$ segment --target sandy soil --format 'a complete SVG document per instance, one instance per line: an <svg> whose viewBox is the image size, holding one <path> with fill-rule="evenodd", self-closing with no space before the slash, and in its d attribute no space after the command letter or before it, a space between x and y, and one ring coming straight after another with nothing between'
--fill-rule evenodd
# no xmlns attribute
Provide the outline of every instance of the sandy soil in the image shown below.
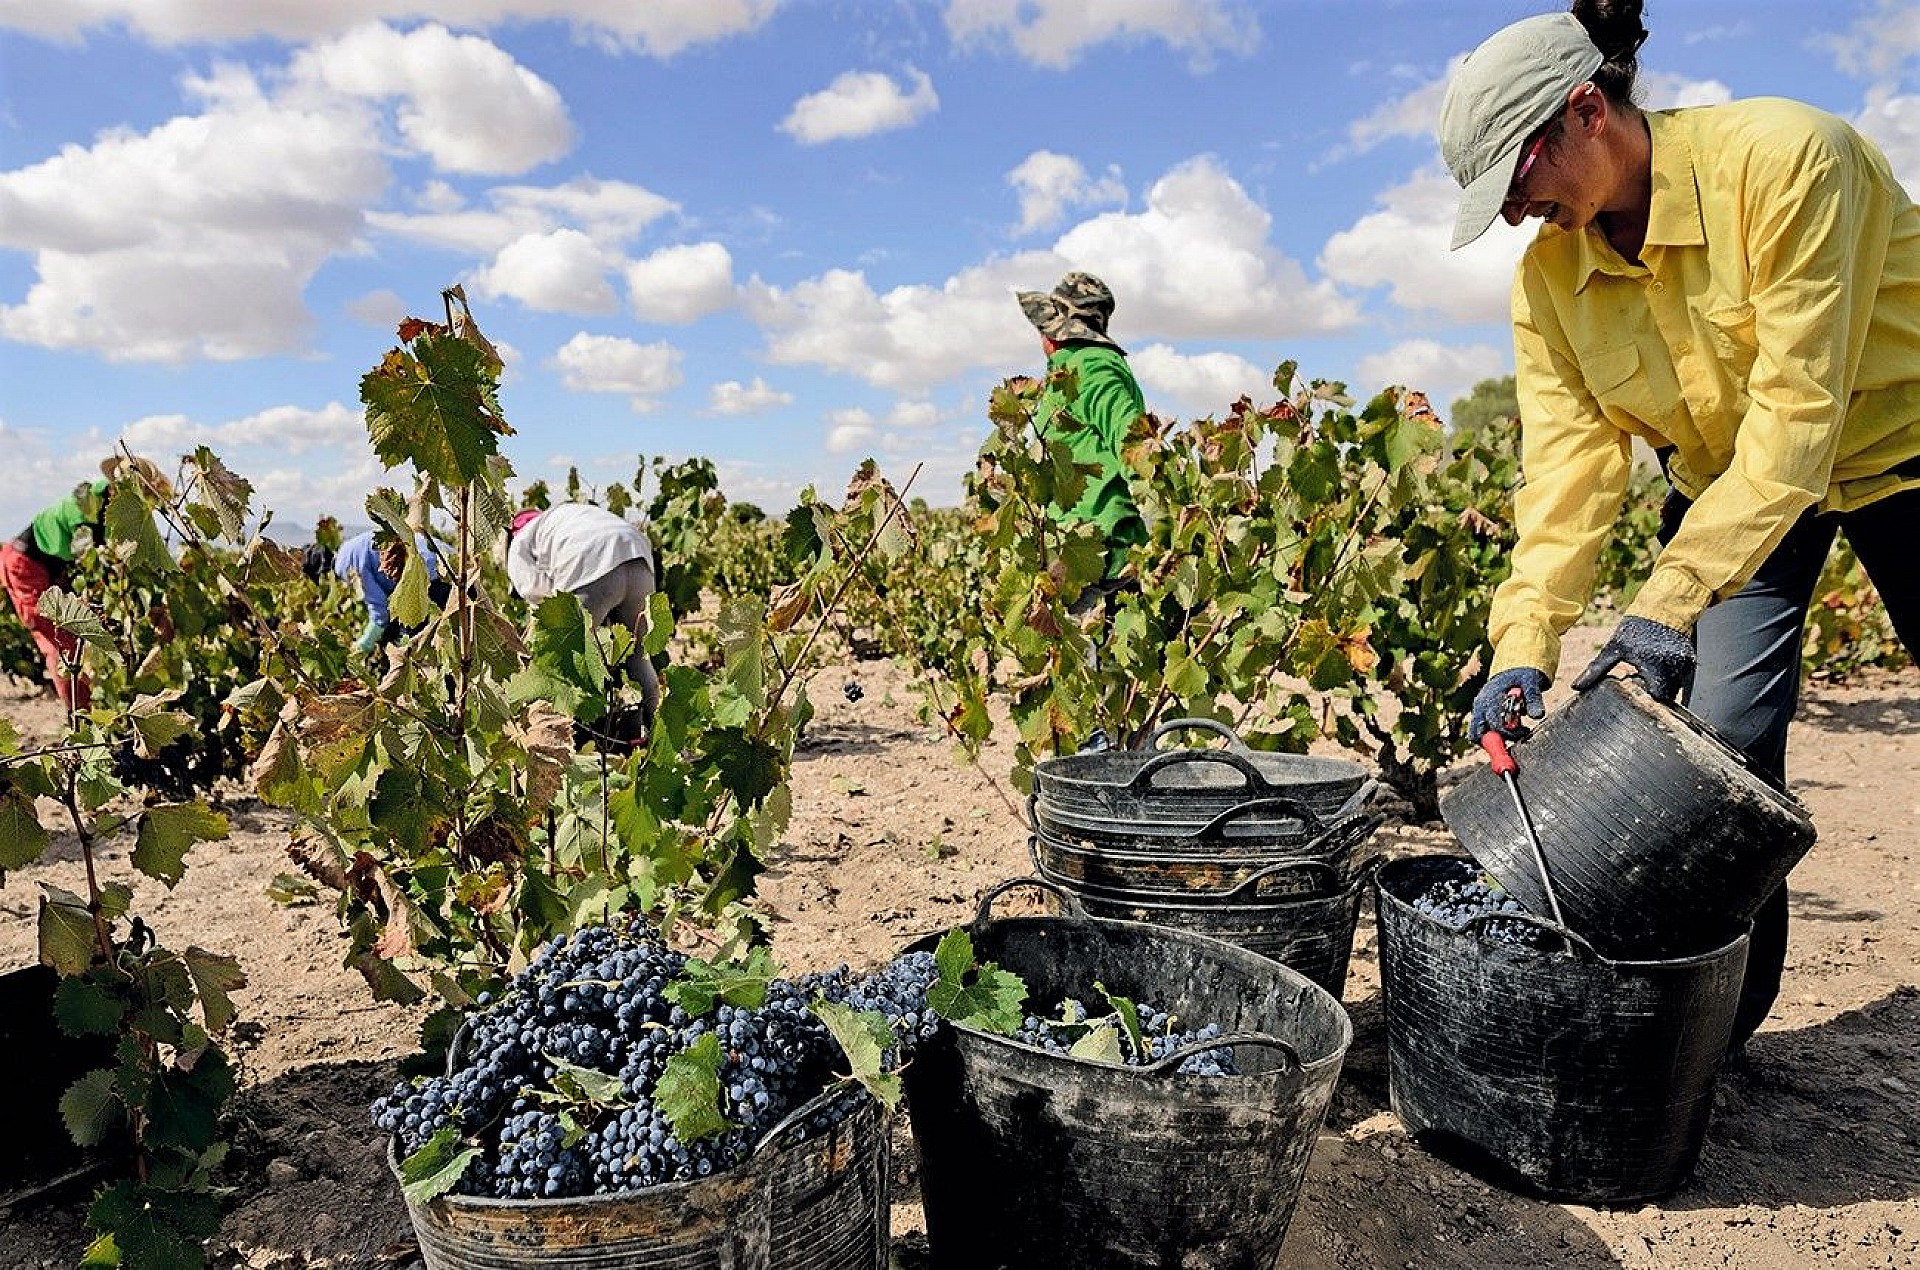
<svg viewBox="0 0 1920 1270"><path fill-rule="evenodd" d="M1813 811L1822 839L1793 877L1794 935L1782 1001L1742 1062L1724 1071L1703 1155L1690 1185L1658 1202L1617 1210L1551 1203L1511 1194L1411 1143L1390 1109L1372 919L1363 914L1346 1000L1357 1031L1333 1111L1320 1138L1280 1266L1288 1270L1519 1270L1524 1267L1784 1270L1920 1266L1920 780L1920 672L1909 670L1842 687L1811 685L1793 741L1794 789ZM176 891L143 882L138 906L169 944L195 943L237 955L252 979L239 1001L244 1090L236 1103L231 1197L215 1263L235 1267L417 1267L410 1229L364 1112L410 1047L415 1014L370 1002L359 978L339 965L343 947L330 906L279 907L262 892L284 863L284 819L274 810L235 796L232 841L197 848ZM791 968L880 962L917 936L965 920L989 885L1029 871L1020 801L1004 783L1008 750L990 752L984 770L959 763L951 745L916 719L912 684L886 663L840 666L813 687L820 711L797 762L795 821L762 887L779 957ZM73 1198L17 1208L0 1220L0 1267L73 1266L85 1244L82 1201ZM83 885L71 838L0 888L0 969L33 960L36 884ZM909 1138L901 1131L895 1227L899 1263L917 1265L920 1242ZM1445 831L1389 822L1376 841L1390 852L1448 849ZM0 712L34 734L53 729L47 703L0 687ZM838 689L846 678L862 683L864 699L849 704ZM133 876L118 854L108 876ZM1577 638L1567 653L1570 664L1589 649Z"/></svg>

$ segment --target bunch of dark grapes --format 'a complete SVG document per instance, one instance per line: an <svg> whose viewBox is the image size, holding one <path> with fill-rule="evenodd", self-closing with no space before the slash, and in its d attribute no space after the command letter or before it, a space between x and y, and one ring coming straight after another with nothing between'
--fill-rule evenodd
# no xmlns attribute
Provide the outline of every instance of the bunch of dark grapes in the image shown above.
<svg viewBox="0 0 1920 1270"><path fill-rule="evenodd" d="M1146 1051L1138 1054L1124 1035L1120 1046L1125 1063L1138 1066L1164 1059L1182 1048L1221 1037L1222 1029L1212 1022L1195 1029L1183 1029L1177 1016L1152 1004L1134 1003ZM1067 999L1052 1017L1027 1014L1014 1040L1053 1053L1069 1053L1075 1041L1086 1034L1090 1025L1123 1028L1117 1014L1091 1019L1084 1005L1077 1000ZM1178 1073L1208 1076L1230 1076L1239 1074L1231 1048L1214 1048L1188 1055L1178 1066Z"/></svg>
<svg viewBox="0 0 1920 1270"><path fill-rule="evenodd" d="M843 685L843 694L848 703L857 703L864 697L864 690L861 684L856 680L849 679Z"/></svg>
<svg viewBox="0 0 1920 1270"><path fill-rule="evenodd" d="M1467 861L1450 861L1451 868L1410 901L1415 911L1451 929L1462 930L1472 919L1499 914L1526 914L1528 910L1513 896L1486 878ZM1539 950L1552 944L1551 937L1535 925L1495 916L1472 927L1476 934L1492 942Z"/></svg>
<svg viewBox="0 0 1920 1270"><path fill-rule="evenodd" d="M482 1150L455 1188L458 1193L503 1198L544 1198L616 1193L709 1176L739 1165L772 1128L829 1088L846 1059L808 1004L817 997L887 1015L901 1041L891 1053L897 1063L936 1025L924 998L935 977L930 953L901 958L871 976L840 971L769 983L765 1001L756 1008L724 1004L697 1018L668 998L667 988L683 975L686 958L668 947L650 924L637 920L585 929L549 943L495 1002L483 999L456 1046L448 1075L398 1085L372 1107L374 1125L395 1136L402 1157L418 1149L449 1124ZM720 1040L721 1109L729 1128L694 1142L681 1142L652 1097L669 1060L710 1033ZM562 1096L558 1062L591 1070L618 1082L619 1097L599 1096L586 1106ZM794 1141L835 1128L858 1104L859 1090L850 1086L788 1129ZM572 1131L559 1113L569 1109Z"/></svg>

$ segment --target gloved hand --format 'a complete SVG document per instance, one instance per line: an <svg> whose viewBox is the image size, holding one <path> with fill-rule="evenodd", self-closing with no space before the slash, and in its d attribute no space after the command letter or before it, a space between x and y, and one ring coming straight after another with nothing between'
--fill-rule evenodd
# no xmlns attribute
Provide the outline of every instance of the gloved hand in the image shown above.
<svg viewBox="0 0 1920 1270"><path fill-rule="evenodd" d="M1583 692L1598 684L1614 666L1625 662L1637 672L1651 695L1661 702L1671 702L1690 679L1696 663L1696 656L1691 637L1686 633L1648 619L1630 616L1623 619L1612 636L1594 660L1573 683L1573 689Z"/></svg>
<svg viewBox="0 0 1920 1270"><path fill-rule="evenodd" d="M1520 735L1517 729L1510 730L1505 714L1507 696L1516 688L1521 690L1525 716L1537 719L1544 717L1543 693L1550 685L1550 678L1541 670L1531 667L1515 667L1495 673L1477 693L1472 706L1469 731L1471 740L1477 743L1487 731L1498 731L1512 739Z"/></svg>
<svg viewBox="0 0 1920 1270"><path fill-rule="evenodd" d="M386 625L370 618L354 645L355 650L362 655L371 655L378 646Z"/></svg>

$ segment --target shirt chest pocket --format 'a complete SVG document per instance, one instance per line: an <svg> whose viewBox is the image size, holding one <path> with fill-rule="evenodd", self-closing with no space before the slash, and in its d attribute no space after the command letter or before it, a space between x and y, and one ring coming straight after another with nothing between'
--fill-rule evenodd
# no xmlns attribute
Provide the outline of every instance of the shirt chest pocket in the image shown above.
<svg viewBox="0 0 1920 1270"><path fill-rule="evenodd" d="M1585 387L1609 421L1627 430L1642 433L1652 431L1664 436L1668 431L1664 419L1667 409L1661 406L1641 351L1637 344L1630 342L1598 349L1580 356L1580 368Z"/></svg>

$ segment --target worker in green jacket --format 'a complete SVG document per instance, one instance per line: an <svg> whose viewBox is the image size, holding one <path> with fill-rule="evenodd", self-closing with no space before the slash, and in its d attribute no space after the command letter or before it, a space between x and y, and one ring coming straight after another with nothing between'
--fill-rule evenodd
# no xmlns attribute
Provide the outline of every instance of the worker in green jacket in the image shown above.
<svg viewBox="0 0 1920 1270"><path fill-rule="evenodd" d="M1048 386L1036 409L1035 420L1044 437L1065 441L1076 462L1097 468L1074 506L1050 509L1062 524L1091 523L1099 528L1108 546L1104 582L1088 589L1075 609L1084 611L1104 602L1118 587L1118 580L1126 564L1128 547L1147 542L1147 527L1129 489L1121 452L1133 423L1145 412L1143 397L1121 347L1107 334L1115 299L1106 284L1089 273L1069 271L1050 292L1016 292L1021 309L1040 334L1047 361ZM1074 391L1070 398L1053 380L1061 370L1073 371Z"/></svg>
<svg viewBox="0 0 1920 1270"><path fill-rule="evenodd" d="M15 612L28 629L45 660L48 675L63 706L86 709L90 696L85 678L68 675L69 664L77 648L77 637L56 627L39 610L40 597L51 587L66 584L75 560L75 539L81 527L87 528L96 544L103 539L102 519L111 484L105 478L78 484L72 493L39 512L14 538L0 545L0 574Z"/></svg>

